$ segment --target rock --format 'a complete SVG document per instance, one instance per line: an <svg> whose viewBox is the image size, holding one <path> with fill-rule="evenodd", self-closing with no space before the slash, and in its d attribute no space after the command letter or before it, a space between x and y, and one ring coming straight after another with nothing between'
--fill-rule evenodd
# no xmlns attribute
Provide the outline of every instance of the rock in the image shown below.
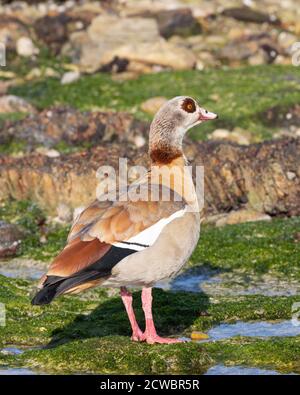
<svg viewBox="0 0 300 395"><path fill-rule="evenodd" d="M240 209L242 210L234 211L230 212L230 213L222 218L218 219L216 222L216 226L218 227L226 225L233 224L248 222L263 221L269 221L272 219L269 215L252 210L248 209Z"/></svg>
<svg viewBox="0 0 300 395"><path fill-rule="evenodd" d="M36 47L35 46L32 41L29 37L22 37L20 38L19 38L16 44L16 50L18 55L25 57L30 57L39 53L39 49Z"/></svg>
<svg viewBox="0 0 300 395"><path fill-rule="evenodd" d="M9 121L0 124L0 142L8 142L14 139L25 142L28 152L41 145L45 146L38 148L39 152L49 157L57 157L57 151L48 149L64 141L68 146L79 145L86 143L101 144L105 141L110 142L115 141L121 143L126 140L135 146L135 140L136 136L141 136L145 138L148 132L148 123L135 120L132 115L125 113L103 112L82 112L73 108L65 106L59 106L46 109L38 114L34 114L17 122Z"/></svg>
<svg viewBox="0 0 300 395"><path fill-rule="evenodd" d="M289 171L287 173L287 178L290 180L294 180L297 176L297 174L293 172Z"/></svg>
<svg viewBox="0 0 300 395"><path fill-rule="evenodd" d="M137 136L134 138L134 142L137 148L141 148L141 147L145 146L146 142L146 139L142 136Z"/></svg>
<svg viewBox="0 0 300 395"><path fill-rule="evenodd" d="M119 56L115 56L111 61L100 68L100 71L104 72L119 73L124 73L126 70L129 64L129 61L126 59L119 58Z"/></svg>
<svg viewBox="0 0 300 395"><path fill-rule="evenodd" d="M263 119L264 117L265 122L268 126L277 127L286 127L290 128L293 126L300 126L300 104L296 104L288 109L282 109L281 106L277 106L270 108L262 113Z"/></svg>
<svg viewBox="0 0 300 395"><path fill-rule="evenodd" d="M248 59L249 64L253 66L261 65L266 63L266 57L264 51L260 50L258 52L250 56Z"/></svg>
<svg viewBox="0 0 300 395"><path fill-rule="evenodd" d="M177 35L186 37L187 36L201 33L201 26L197 20L193 15L190 8L178 8L180 9L166 10L162 11L156 14L155 16L158 23L159 31L163 37L168 38L173 35Z"/></svg>
<svg viewBox="0 0 300 395"><path fill-rule="evenodd" d="M240 145L250 145L251 135L242 129L238 128L234 128L234 129L231 133L228 139L231 141L236 143Z"/></svg>
<svg viewBox="0 0 300 395"><path fill-rule="evenodd" d="M13 95L8 95L0 97L0 113L4 113L21 112L35 113L36 109L29 103L24 99Z"/></svg>
<svg viewBox="0 0 300 395"><path fill-rule="evenodd" d="M19 80L17 79L13 80L0 80L0 96L4 95L8 92L9 88L14 86L18 84L19 82Z"/></svg>
<svg viewBox="0 0 300 395"><path fill-rule="evenodd" d="M0 69L0 77L2 77L6 79L13 79L17 77L16 73L15 73L11 71L7 71L3 70Z"/></svg>
<svg viewBox="0 0 300 395"><path fill-rule="evenodd" d="M25 36L29 36L29 30L23 22L17 18L6 15L0 15L0 42L5 44L7 50L15 50L18 39Z"/></svg>
<svg viewBox="0 0 300 395"><path fill-rule="evenodd" d="M209 137L214 140L225 139L227 139L229 137L230 133L230 131L226 129L216 129L211 133Z"/></svg>
<svg viewBox="0 0 300 395"><path fill-rule="evenodd" d="M73 216L71 208L66 204L64 203L60 203L57 208L57 214L59 219L63 222L68 223L72 221Z"/></svg>
<svg viewBox="0 0 300 395"><path fill-rule="evenodd" d="M153 115L167 102L167 98L163 97L154 97L152 98L151 98L142 103L141 106L142 111L143 111L151 115Z"/></svg>
<svg viewBox="0 0 300 395"><path fill-rule="evenodd" d="M110 69L114 63L119 60L126 60L152 65L159 65L176 69L187 69L191 68L195 65L196 61L195 57L192 52L186 49L167 42L166 40L160 37L157 24L155 20L150 18L119 18L113 15L101 15L93 19L86 32L78 32L71 34L70 41L64 48L62 52L73 57L73 62L78 63L82 71L93 73L109 64ZM124 70L124 62L121 69Z"/></svg>
<svg viewBox="0 0 300 395"><path fill-rule="evenodd" d="M64 74L61 79L61 84L63 85L72 83L76 81L80 78L80 72L78 71L69 71Z"/></svg>
<svg viewBox="0 0 300 395"><path fill-rule="evenodd" d="M225 140L233 142L242 145L249 145L250 141L250 137L248 133L239 128L235 128L232 132L226 129L217 129L209 135L209 138L213 140Z"/></svg>
<svg viewBox="0 0 300 395"><path fill-rule="evenodd" d="M280 24L280 20L278 19L276 15L272 14L271 15L257 11L246 6L242 6L244 7L236 7L225 9L222 13L222 15L234 18L234 19L245 22L262 23L276 24L276 25Z"/></svg>
<svg viewBox="0 0 300 395"><path fill-rule="evenodd" d="M34 151L42 155L44 155L50 158L60 157L60 153L57 150L53 149L49 149L45 147L39 147Z"/></svg>
<svg viewBox="0 0 300 395"><path fill-rule="evenodd" d="M257 43L258 42L244 42L246 41L240 42L235 40L222 47L218 53L218 57L221 59L226 61L230 63L230 64L235 61L242 61L246 60L252 56L255 55L259 47Z"/></svg>
<svg viewBox="0 0 300 395"><path fill-rule="evenodd" d="M283 31L281 32L280 32L277 39L278 41L278 45L286 50L290 50L291 48L298 40L296 35L288 32Z"/></svg>
<svg viewBox="0 0 300 395"><path fill-rule="evenodd" d="M51 48L55 53L59 52L63 44L67 41L68 37L68 30L67 25L70 19L66 14L62 13L54 16L47 15L36 20L34 24L34 29L38 38Z"/></svg>
<svg viewBox="0 0 300 395"><path fill-rule="evenodd" d="M107 61L103 58L105 63L110 59L117 56L128 59L128 60L152 65L158 65L175 70L180 70L193 69L196 64L196 57L191 51L180 47L165 41L162 39L153 43L143 43L138 45L130 44L126 45L106 54L107 57Z"/></svg>
<svg viewBox="0 0 300 395"><path fill-rule="evenodd" d="M227 61L231 63L235 61L239 61L239 62L247 60L252 65L264 64L269 63L273 63L278 55L282 50L270 35L266 33L259 34L255 34L245 35L230 42L223 47L219 52L218 56L222 59Z"/></svg>
<svg viewBox="0 0 300 395"><path fill-rule="evenodd" d="M60 77L60 74L55 70L50 67L42 68L34 67L36 68L31 69L29 73L25 76L25 80L28 81L29 81L43 77L45 78L46 77L56 78Z"/></svg>
<svg viewBox="0 0 300 395"><path fill-rule="evenodd" d="M300 179L298 171L300 160L299 154L300 144L300 139L284 137L284 139L243 146L226 142L209 141L198 143L185 138L185 153L191 164L205 166L205 199L204 214L209 215L238 210L246 206L253 210L273 216L278 215L295 216L300 214L299 199L299 191ZM56 158L51 158L40 155L26 155L21 158L1 155L0 160L0 199L15 198L21 200L31 200L46 209L47 213L56 214L56 208L61 202L73 208L90 203L94 199L99 180L96 177L96 172L100 165L111 166L118 170L119 158L128 158L128 166L137 165L148 166L147 144L139 149L131 140L137 135L130 127L128 133L122 133L120 137L115 134L109 142L104 141L88 150L69 154L63 154ZM287 175L287 171L293 171L298 176L290 181Z"/></svg>
<svg viewBox="0 0 300 395"><path fill-rule="evenodd" d="M273 43L266 43L262 42L260 46L261 49L263 50L266 57L266 63L273 63L274 61L277 57L279 53L279 51L275 44L274 46Z"/></svg>
<svg viewBox="0 0 300 395"><path fill-rule="evenodd" d="M4 258L6 257L15 255L23 237L23 233L20 230L17 225L11 224L4 221L0 221L0 258Z"/></svg>

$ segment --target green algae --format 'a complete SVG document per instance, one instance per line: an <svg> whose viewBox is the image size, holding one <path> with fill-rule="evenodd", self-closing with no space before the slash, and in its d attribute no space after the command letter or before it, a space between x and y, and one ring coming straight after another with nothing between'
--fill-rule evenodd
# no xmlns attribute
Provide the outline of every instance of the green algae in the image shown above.
<svg viewBox="0 0 300 395"><path fill-rule="evenodd" d="M255 141L271 138L276 129L267 125L264 114L269 109L275 107L284 114L292 106L299 102L300 96L300 72L297 67L268 65L266 66L216 69L201 71L195 71L167 72L143 75L135 80L120 82L112 80L111 76L104 73L82 76L80 80L66 86L60 84L59 79L47 78L40 81L30 82L11 88L9 92L28 99L36 106L41 109L54 104L67 104L83 110L93 109L97 108L129 111L135 114L138 118L145 119L151 118L140 110L140 104L151 97L164 95L168 98L180 95L190 95L196 98L202 105L219 114L219 119L214 122L205 124L193 130L192 136L197 139L205 139L210 132L219 127L233 128L237 126L248 130Z"/></svg>
<svg viewBox="0 0 300 395"><path fill-rule="evenodd" d="M231 366L233 365L257 367L261 368L274 369L282 373L296 373L300 374L300 336L286 338L273 337L266 340L243 337L237 337L233 339L204 344L204 348L216 362Z"/></svg>
<svg viewBox="0 0 300 395"><path fill-rule="evenodd" d="M270 273L288 278L300 279L300 244L295 235L300 231L300 217L289 218L275 219L269 222L265 221L232 225L228 225L222 228L207 226L202 227L200 240L191 258L190 266L199 266L199 263L209 266L211 269L223 271L235 271L260 274Z"/></svg>
<svg viewBox="0 0 300 395"><path fill-rule="evenodd" d="M50 349L27 352L21 356L20 361L33 367L37 366L41 369L46 369L52 372L60 372L73 373L77 372L94 373L158 374L165 373L203 373L212 362L212 360L201 345L191 343L184 346L180 345L148 345L139 343L131 342L129 338L109 336L101 339L88 339L81 341L75 341Z"/></svg>
<svg viewBox="0 0 300 395"><path fill-rule="evenodd" d="M63 73L65 69L64 64L69 63L70 59L66 56L52 54L48 47L43 46L39 46L39 55L36 57L31 57L13 56L13 52L9 53L10 56L8 57L7 62L6 69L13 72L20 78L24 77L30 73L34 67L40 70L42 77L48 67L49 68L58 73L61 74ZM34 44L37 45L37 43Z"/></svg>
<svg viewBox="0 0 300 395"><path fill-rule="evenodd" d="M12 356L1 356L0 363L44 369L48 371L63 372L118 373L122 372L131 373L201 373L215 361L230 362L227 355L232 355L232 362L253 364L250 357L246 358L248 348L260 351L261 347L261 340L240 341L235 338L232 343L225 341L216 342L212 345L191 343L174 345L157 345L153 346L129 342L130 329L122 302L118 296L109 296L109 291L105 289L98 289L89 292L89 297L69 296L59 298L49 306L38 307L30 305L30 299L34 289L31 281L10 279L0 276L0 302L5 304L6 312L6 326L0 328L0 345L4 347L12 344L20 346L43 347L26 350L23 354ZM208 295L183 292L167 292L155 288L154 295L154 307L157 329L162 335L187 336L194 330L206 330L222 322L287 319L291 318L293 303L300 301L300 297L276 297L254 296L208 298ZM262 356L253 365L267 366L267 361L276 360L275 368L288 366L283 359L275 355L285 352L278 347L273 350L269 359ZM140 292L134 292L134 302L138 320L143 327L143 316L140 304ZM231 353L231 346L239 349L241 344L245 353L235 351Z"/></svg>
<svg viewBox="0 0 300 395"><path fill-rule="evenodd" d="M24 233L24 238L21 243L20 247L17 252L18 256L28 257L39 260L46 261L56 256L59 251L64 247L68 232L70 226L64 226L47 222L44 212L34 203L27 201L22 201L10 200L0 204L0 219L16 224L17 224Z"/></svg>
<svg viewBox="0 0 300 395"><path fill-rule="evenodd" d="M266 340L242 337L238 337L229 340L198 344L190 342L185 344L167 345L149 345L130 342L129 338L117 337L108 337L101 339L89 339L82 341L74 341L55 348L25 352L19 359L18 363L28 365L32 368L36 368L56 373L76 373L80 372L93 373L153 374L168 373L185 373L202 374L211 366L217 363L221 363L231 366L235 365L274 369L282 373L300 373L300 363L299 359L300 345L300 336L289 338L271 338Z"/></svg>

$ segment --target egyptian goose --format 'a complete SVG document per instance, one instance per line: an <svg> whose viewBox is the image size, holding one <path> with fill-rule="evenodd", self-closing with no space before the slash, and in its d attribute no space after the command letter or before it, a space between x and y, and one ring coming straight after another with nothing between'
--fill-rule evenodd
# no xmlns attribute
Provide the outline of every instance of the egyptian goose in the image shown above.
<svg viewBox="0 0 300 395"><path fill-rule="evenodd" d="M53 262L40 282L40 289L32 300L32 304L37 305L49 304L54 298L62 294L75 293L97 286L108 287L120 287L120 292L132 329L132 340L150 343L175 343L181 340L157 336L152 314L152 286L161 280L167 279L177 274L188 259L196 246L200 232L200 219L197 198L190 171L186 171L186 160L182 150L182 140L187 130L203 121L215 119L217 115L201 108L193 98L180 96L172 99L164 104L154 117L150 127L149 153L151 161L151 167L145 176L130 185L125 200L122 191L118 193L119 200L111 201L95 201L81 213L74 223L69 234L66 246ZM133 310L131 293L127 290L127 286L142 287L142 305L145 316L145 332L140 329ZM143 192L138 199L132 198L130 193L138 188Z"/></svg>

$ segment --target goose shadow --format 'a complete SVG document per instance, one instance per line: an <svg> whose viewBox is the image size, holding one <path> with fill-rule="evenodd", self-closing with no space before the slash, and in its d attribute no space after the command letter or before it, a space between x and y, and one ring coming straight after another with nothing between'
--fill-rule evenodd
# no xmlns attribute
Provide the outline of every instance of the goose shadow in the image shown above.
<svg viewBox="0 0 300 395"><path fill-rule="evenodd" d="M129 322L121 298L117 295L102 303L89 314L80 314L71 322L64 326L53 331L51 335L52 337L46 348L52 348L69 342L73 340L84 339L116 335L121 336L131 336L131 331ZM179 336L194 323L195 319L201 315L205 315L209 305L209 297L203 293L176 291L168 291L155 288L153 291L153 311L154 319L158 333L163 336ZM133 304L137 320L142 330L145 328L144 315L141 306L141 291L133 292Z"/></svg>

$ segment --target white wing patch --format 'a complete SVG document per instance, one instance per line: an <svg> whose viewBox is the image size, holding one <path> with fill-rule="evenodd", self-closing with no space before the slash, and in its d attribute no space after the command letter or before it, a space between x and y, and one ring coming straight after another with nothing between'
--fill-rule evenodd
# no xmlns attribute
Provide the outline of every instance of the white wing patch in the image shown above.
<svg viewBox="0 0 300 395"><path fill-rule="evenodd" d="M153 225L134 236L129 239L125 241L121 241L111 244L117 247L133 249L137 251L141 251L148 247L153 245L158 238L165 226L175 219L183 216L186 211L187 205L185 208L175 212L171 216L162 219L157 222Z"/></svg>

